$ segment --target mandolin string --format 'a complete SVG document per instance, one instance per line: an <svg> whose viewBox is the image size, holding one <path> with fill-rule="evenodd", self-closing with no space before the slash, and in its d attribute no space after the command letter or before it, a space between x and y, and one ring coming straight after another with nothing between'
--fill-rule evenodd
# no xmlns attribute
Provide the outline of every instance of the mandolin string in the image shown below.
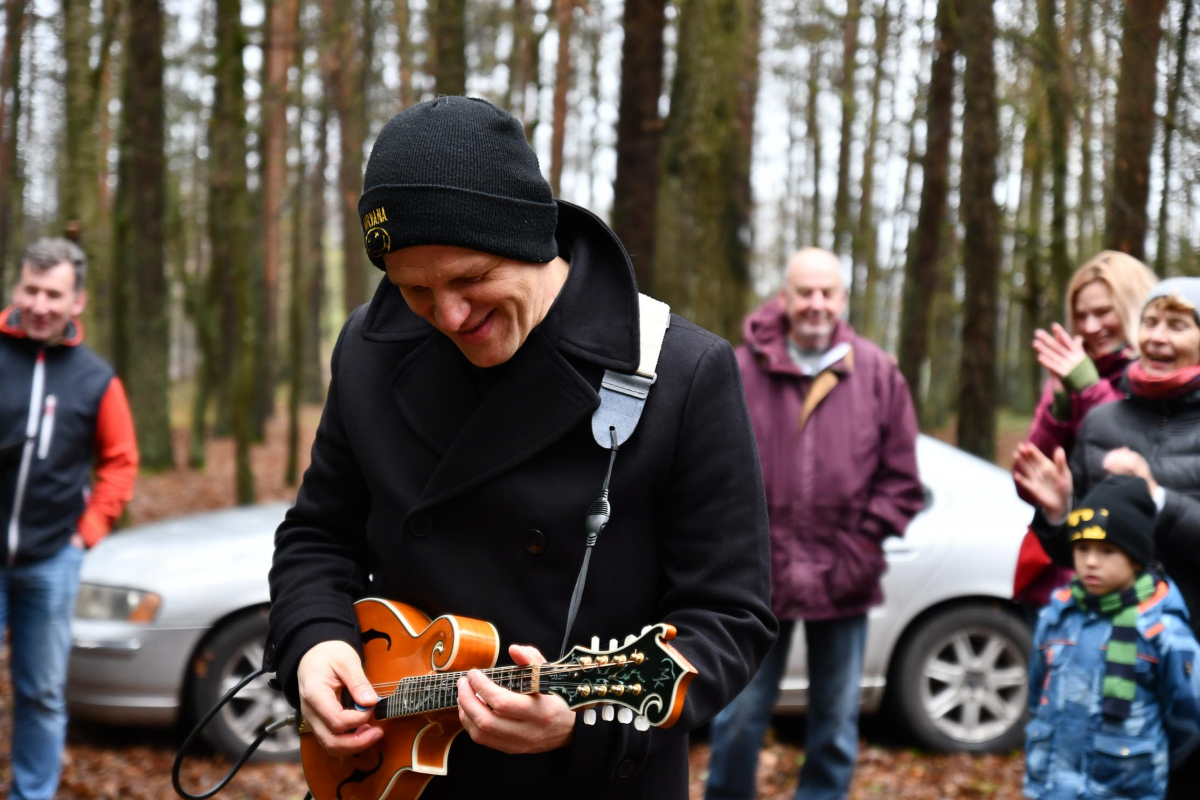
<svg viewBox="0 0 1200 800"><path fill-rule="evenodd" d="M453 672L437 672L426 675L405 677L397 681L371 683L372 688L377 689L397 688L402 685L414 686L439 685L449 685L466 675L468 671L455 671ZM556 666L542 669L539 674L542 678L582 671L625 668L632 664L619 665L611 663L602 665L598 664L584 665L576 664ZM517 667L499 667L482 670L485 675L497 682L508 677L532 677L533 671L528 667Z"/></svg>

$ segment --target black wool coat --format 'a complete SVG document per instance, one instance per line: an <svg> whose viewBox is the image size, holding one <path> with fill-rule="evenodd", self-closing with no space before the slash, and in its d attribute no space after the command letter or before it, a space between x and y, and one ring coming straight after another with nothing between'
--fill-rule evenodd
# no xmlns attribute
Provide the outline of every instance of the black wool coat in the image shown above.
<svg viewBox="0 0 1200 800"><path fill-rule="evenodd" d="M1191 619L1194 632L1200 630L1200 392L1193 392L1182 397L1170 400L1155 400L1130 394L1123 400L1097 407L1088 413L1077 436L1070 463L1076 503L1108 475L1102 466L1105 456L1114 449L1127 446L1145 458L1155 479L1165 490L1165 502L1155 519L1155 557L1178 586L1192 614ZM1073 554L1063 526L1051 526L1040 511L1035 516L1033 528L1050 557L1064 566L1073 567Z"/></svg>
<svg viewBox="0 0 1200 800"><path fill-rule="evenodd" d="M560 201L559 251L570 263L568 278L549 314L508 363L487 369L473 368L451 341L408 310L397 289L383 279L369 305L352 313L334 350L329 395L297 501L277 531L267 656L296 706L295 668L306 649L325 639L357 640L352 600L378 594L417 606L432 617L447 613L489 620L500 633L502 665L510 643L534 644L552 661L559 655L571 594L585 551L584 516L601 487L610 455L593 440L590 423L604 369L633 372L639 360L638 300L631 264L619 241L600 220L584 210ZM572 745L549 753L513 757L478 745L461 733L450 750L447 776L432 779L423 798L492 796L497 787L521 796L687 798L687 733L711 718L743 689L774 640L778 625L770 610L768 529L761 472L733 350L727 342L673 314L641 423L617 455L609 494L613 515L594 550L571 643L619 639L661 620L679 629L674 645L698 670L677 725L645 732L614 721L585 726L579 713Z"/></svg>

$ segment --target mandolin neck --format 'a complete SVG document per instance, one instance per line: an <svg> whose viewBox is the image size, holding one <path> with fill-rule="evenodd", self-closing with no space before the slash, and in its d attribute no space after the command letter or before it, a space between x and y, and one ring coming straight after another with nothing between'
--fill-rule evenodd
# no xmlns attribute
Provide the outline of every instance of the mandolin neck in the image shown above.
<svg viewBox="0 0 1200 800"><path fill-rule="evenodd" d="M392 694L383 698L375 708L375 719L384 720L424 713L453 709L458 706L458 681L468 673L461 672L443 672L401 679ZM520 694L532 694L540 692L539 681L540 666L507 666L479 670L487 677L501 687Z"/></svg>

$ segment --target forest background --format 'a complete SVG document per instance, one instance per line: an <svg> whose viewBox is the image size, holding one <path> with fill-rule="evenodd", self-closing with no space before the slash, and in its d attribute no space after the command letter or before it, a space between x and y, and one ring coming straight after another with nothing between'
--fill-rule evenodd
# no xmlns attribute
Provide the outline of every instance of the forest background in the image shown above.
<svg viewBox="0 0 1200 800"><path fill-rule="evenodd" d="M556 194L608 219L631 253L640 286L683 315L737 342L743 314L777 287L787 257L794 248L816 244L840 254L851 290L850 321L894 354L912 386L924 430L947 430L968 451L993 459L1001 421L1029 414L1043 379L1029 346L1035 328L1064 318L1063 289L1073 268L1104 248L1129 251L1163 275L1200 275L1195 214L1200 163L1200 70L1194 0L508 0L3 0L0 52L0 284L8 296L23 246L42 234L69 235L81 242L91 261L86 341L116 365L132 400L145 471L169 469L177 460L202 469L210 436L234 436L238 502L255 500L251 448L273 416L289 419L289 483L297 480L301 406L323 401L331 342L348 312L367 300L380 276L365 258L356 208L365 157L382 124L406 105L442 94L481 95L521 118ZM192 433L173 442L172 421Z"/></svg>

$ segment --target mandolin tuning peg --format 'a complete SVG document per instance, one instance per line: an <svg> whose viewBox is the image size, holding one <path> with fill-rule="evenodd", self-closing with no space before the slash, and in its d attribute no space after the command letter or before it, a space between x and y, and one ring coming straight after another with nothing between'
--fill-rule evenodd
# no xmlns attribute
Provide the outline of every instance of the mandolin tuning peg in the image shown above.
<svg viewBox="0 0 1200 800"><path fill-rule="evenodd" d="M595 709L588 709L584 711L583 722L587 725L595 725L596 721L596 713Z"/></svg>
<svg viewBox="0 0 1200 800"><path fill-rule="evenodd" d="M616 649L619 645L617 639L613 638L609 640L608 649L612 650Z"/></svg>
<svg viewBox="0 0 1200 800"><path fill-rule="evenodd" d="M617 717L618 721L623 724L629 724L633 718L633 712L628 708L623 707L618 710Z"/></svg>
<svg viewBox="0 0 1200 800"><path fill-rule="evenodd" d="M629 634L626 638L624 644L627 645L635 641L637 637L633 634Z"/></svg>
<svg viewBox="0 0 1200 800"><path fill-rule="evenodd" d="M600 650L600 640L598 636L593 636L591 639L591 644L590 649L595 650Z"/></svg>
<svg viewBox="0 0 1200 800"><path fill-rule="evenodd" d="M601 716L604 721L610 722L614 719L615 713L612 705L606 705L602 707Z"/></svg>
<svg viewBox="0 0 1200 800"><path fill-rule="evenodd" d="M638 715L634 721L634 727L639 731L647 731L650 727L650 723L648 719L645 715Z"/></svg>

